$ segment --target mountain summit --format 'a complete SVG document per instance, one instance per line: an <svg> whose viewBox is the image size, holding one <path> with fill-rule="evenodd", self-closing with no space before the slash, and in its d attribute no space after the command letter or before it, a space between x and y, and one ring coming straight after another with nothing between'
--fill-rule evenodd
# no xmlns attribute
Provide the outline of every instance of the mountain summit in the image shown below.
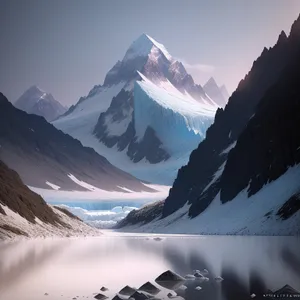
<svg viewBox="0 0 300 300"><path fill-rule="evenodd" d="M152 53L157 52L158 49L162 54L163 54L165 58L172 62L173 59L171 55L170 55L164 45L159 43L151 37L148 35L143 33L139 38L134 41L129 48L126 53L123 60L129 60L134 59L138 56L148 56Z"/></svg>
<svg viewBox="0 0 300 300"><path fill-rule="evenodd" d="M148 35L142 33L129 47L122 60L117 62L107 73L103 84L95 86L86 97L82 97L66 114L53 123L56 127L78 139L85 145L92 147L109 160L114 162L118 167L129 172L133 175L150 182L171 184L179 167L186 162L190 153L205 136L206 130L211 124L218 106L205 92L201 86L196 84L181 62L174 59L163 45ZM171 170L163 172L153 165L163 163L170 166Z"/></svg>
<svg viewBox="0 0 300 300"><path fill-rule="evenodd" d="M55 119L59 116L66 112L67 109L60 104L50 93L47 93L35 85L30 87L27 91L25 91L22 95L14 104L14 106L30 114L35 114L44 117L47 121L51 121Z"/></svg>

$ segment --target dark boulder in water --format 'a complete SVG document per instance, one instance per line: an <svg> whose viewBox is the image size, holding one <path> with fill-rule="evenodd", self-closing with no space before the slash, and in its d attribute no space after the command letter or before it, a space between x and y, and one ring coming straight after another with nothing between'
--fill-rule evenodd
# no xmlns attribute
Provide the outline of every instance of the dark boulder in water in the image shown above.
<svg viewBox="0 0 300 300"><path fill-rule="evenodd" d="M184 278L177 274L169 270L160 275L160 276L156 278L155 282L159 284L159 285L163 287L171 290L175 290L179 288L183 283L185 280Z"/></svg>
<svg viewBox="0 0 300 300"><path fill-rule="evenodd" d="M185 279L181 276L169 270L163 273L155 279L156 282L163 281L184 281Z"/></svg>
<svg viewBox="0 0 300 300"><path fill-rule="evenodd" d="M108 299L108 297L100 293L95 296L94 297L95 299L102 300Z"/></svg>
<svg viewBox="0 0 300 300"><path fill-rule="evenodd" d="M133 295L136 291L137 290L133 288L127 285L128 286L126 286L119 291L119 294L129 296Z"/></svg>
<svg viewBox="0 0 300 300"><path fill-rule="evenodd" d="M139 288L140 291L143 291L153 295L157 295L161 290L148 281Z"/></svg>
<svg viewBox="0 0 300 300"><path fill-rule="evenodd" d="M143 300L150 299L151 297L151 296L146 294L142 292L137 291L129 298L133 298L135 300Z"/></svg>

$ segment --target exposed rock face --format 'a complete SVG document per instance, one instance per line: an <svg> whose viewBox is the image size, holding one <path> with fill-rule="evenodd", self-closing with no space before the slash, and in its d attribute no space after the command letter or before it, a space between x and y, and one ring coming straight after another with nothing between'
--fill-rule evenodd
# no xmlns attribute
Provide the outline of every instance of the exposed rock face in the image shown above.
<svg viewBox="0 0 300 300"><path fill-rule="evenodd" d="M130 225L140 224L147 223L157 218L161 217L164 204L164 200L159 202L155 202L154 204L150 204L140 209L136 210L132 210L124 219L117 223L116 227L114 228L121 228L125 226Z"/></svg>
<svg viewBox="0 0 300 300"><path fill-rule="evenodd" d="M10 167L17 171L26 184L35 187L48 188L47 181L60 187L65 190L87 190L86 188L79 185L71 179L68 175L72 174L78 179L83 181L95 187L107 190L123 191L118 186L126 187L132 190L139 191L145 190L152 191L135 178L111 165L105 158L96 153L93 149L84 147L79 141L64 133L57 129L43 118L35 115L30 115L22 111L17 109L0 93L0 158Z"/></svg>
<svg viewBox="0 0 300 300"><path fill-rule="evenodd" d="M24 184L19 176L15 171L11 169L0 160L0 240L4 239L15 238L19 236L31 237L62 236L68 237L73 236L96 235L101 235L98 230L87 225L78 218L69 212L61 208L54 206L49 206L42 197L32 191Z"/></svg>
<svg viewBox="0 0 300 300"><path fill-rule="evenodd" d="M214 123L207 131L206 139L192 152L188 165L181 168L168 197L165 202L163 216L167 216L181 207L188 201L191 205L189 212L190 216L194 217L205 210L223 186L225 190L221 192L223 201L233 197L244 186L248 176L244 176L235 170L236 173L233 180L239 177L243 178L244 183L240 185L240 179L235 183L229 175L230 168L232 173L232 168L227 167L226 160L229 152L228 165L233 164L233 154L230 152L242 153L236 149L241 148L239 139L235 148L228 152L224 151L237 140L245 129L250 118L258 111L262 109L257 106L270 88L279 81L285 68L297 58L299 47L299 42L293 37L295 29L294 24L291 35L288 39L283 31L279 37L278 41L274 47L269 49L264 49L260 57L254 62L251 70L240 83L237 89L230 98L228 103L224 109L219 109L216 114ZM216 171L225 163L225 170L223 176L217 179L213 184L206 188L212 180ZM243 167L237 169L244 168L245 172L252 172L247 170L249 162L242 162L239 158L239 162ZM277 109L272 107L270 100L261 101L268 104L268 109L274 110L274 119ZM226 196L225 180L232 182ZM253 156L250 152L246 151L244 155ZM252 144L251 148L255 147L260 148L257 144ZM250 134L247 129L244 135ZM221 178L224 184L219 183ZM270 140L265 134L264 138ZM266 114L266 110L260 112ZM270 93L268 97L273 97ZM263 167L261 172L264 172Z"/></svg>
<svg viewBox="0 0 300 300"><path fill-rule="evenodd" d="M13 104L18 108L30 114L35 114L44 117L47 121L51 121L55 119L66 112L67 108L63 106L56 100L54 98L51 94L43 91L36 86L33 86L23 93L23 95Z"/></svg>
<svg viewBox="0 0 300 300"><path fill-rule="evenodd" d="M25 219L32 223L36 223L35 218L39 218L41 221L55 225L62 224L61 220L58 217L53 211L40 196L33 192L26 186L24 185L19 176L16 172L10 169L0 160L0 204L5 205L13 211L20 214ZM5 214L3 208L0 213Z"/></svg>
<svg viewBox="0 0 300 300"><path fill-rule="evenodd" d="M256 109L255 114L249 121L246 127L240 136L235 147L229 153L224 171L221 178L221 202L231 201L239 192L247 187L249 196L253 195L258 191L267 183L275 180L285 173L289 167L300 163L300 58L300 47L293 54L294 59L291 60L289 65L285 68L277 82L267 91L259 103Z"/></svg>
<svg viewBox="0 0 300 300"><path fill-rule="evenodd" d="M145 158L151 163L156 163L168 159L170 155L162 147L162 143L152 128L148 126L143 138L141 141L137 141L136 133L135 129L133 111L133 92L122 90L118 95L112 99L112 103L106 112L101 114L93 133L98 137L100 141L110 148L116 145L119 151L123 151L127 147L127 154L133 162L138 162L144 158ZM118 122L119 125L114 125L114 122ZM115 126L115 131L111 128Z"/></svg>
<svg viewBox="0 0 300 300"><path fill-rule="evenodd" d="M295 214L296 212L300 210L300 193L298 193L294 195L289 199L288 199L284 205L278 210L277 215L281 217L281 219L285 220L289 218ZM299 220L299 224L300 226L300 222Z"/></svg>

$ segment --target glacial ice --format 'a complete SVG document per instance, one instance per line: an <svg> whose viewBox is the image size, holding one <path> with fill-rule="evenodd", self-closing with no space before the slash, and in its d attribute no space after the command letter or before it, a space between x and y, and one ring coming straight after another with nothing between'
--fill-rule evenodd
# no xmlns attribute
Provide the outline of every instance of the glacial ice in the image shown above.
<svg viewBox="0 0 300 300"><path fill-rule="evenodd" d="M167 150L169 154L174 155L188 152L197 147L200 141L204 139L207 128L213 123L215 110L209 107L201 105L195 100L190 99L179 92L178 93L158 87L149 81L140 81L135 83L134 92L134 113L135 127L138 140L142 139L148 126L152 127L155 131L158 137L163 143L163 147Z"/></svg>

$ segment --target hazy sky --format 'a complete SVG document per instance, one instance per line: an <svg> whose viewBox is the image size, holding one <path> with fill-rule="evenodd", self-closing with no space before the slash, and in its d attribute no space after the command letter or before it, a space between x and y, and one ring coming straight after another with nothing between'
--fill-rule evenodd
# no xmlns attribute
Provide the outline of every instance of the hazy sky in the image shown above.
<svg viewBox="0 0 300 300"><path fill-rule="evenodd" d="M141 33L146 33L165 45L171 55L181 60L193 76L196 82L202 84L213 74L218 84L225 83L231 93L249 70L253 62L261 52L264 46L273 46L282 28L289 34L290 26L300 13L300 0L189 0L150 0L85 0L0 0L0 90L13 102L31 85L36 84L46 91L52 93L55 98L64 104L70 105L78 101L79 97L86 95L95 84L101 84L107 71L115 64L118 59L122 59L128 47Z"/></svg>

